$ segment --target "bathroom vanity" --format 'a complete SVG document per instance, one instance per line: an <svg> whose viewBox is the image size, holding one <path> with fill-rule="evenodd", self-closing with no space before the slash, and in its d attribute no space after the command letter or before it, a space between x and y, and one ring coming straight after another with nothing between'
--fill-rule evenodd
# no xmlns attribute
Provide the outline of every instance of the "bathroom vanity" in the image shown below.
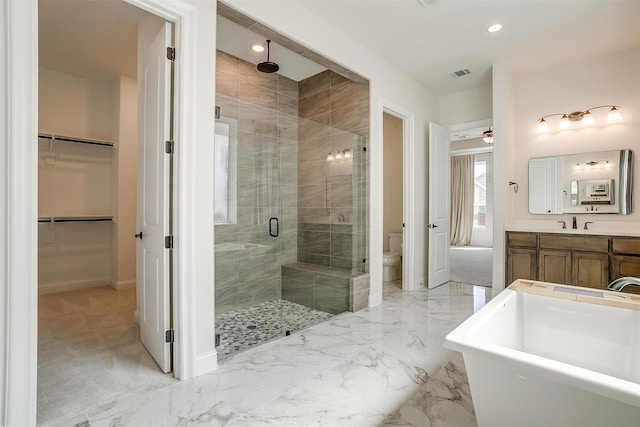
<svg viewBox="0 0 640 427"><path fill-rule="evenodd" d="M506 285L517 279L525 279L566 284L592 288L605 289L610 282L620 277L629 276L640 276L640 237L627 237L623 236L535 232L506 231Z"/></svg>

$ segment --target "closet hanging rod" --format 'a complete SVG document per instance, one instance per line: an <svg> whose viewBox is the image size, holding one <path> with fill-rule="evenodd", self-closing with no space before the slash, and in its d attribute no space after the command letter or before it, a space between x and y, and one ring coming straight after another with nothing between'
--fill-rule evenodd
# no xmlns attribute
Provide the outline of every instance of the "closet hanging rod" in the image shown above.
<svg viewBox="0 0 640 427"><path fill-rule="evenodd" d="M38 136L40 138L53 140L66 142L86 144L92 145L103 146L114 147L114 143L108 141L87 139L49 134L39 133Z"/></svg>
<svg viewBox="0 0 640 427"><path fill-rule="evenodd" d="M105 216L103 217L39 217L38 220L39 223L59 223L82 222L113 222L113 217L109 216Z"/></svg>

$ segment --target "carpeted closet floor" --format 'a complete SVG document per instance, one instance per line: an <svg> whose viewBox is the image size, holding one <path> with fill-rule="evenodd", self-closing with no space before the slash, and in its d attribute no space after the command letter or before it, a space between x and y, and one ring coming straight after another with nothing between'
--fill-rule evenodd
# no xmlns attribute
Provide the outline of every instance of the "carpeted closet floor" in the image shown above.
<svg viewBox="0 0 640 427"><path fill-rule="evenodd" d="M139 328L134 322L136 303L134 289L117 291L107 286L39 296L38 359L38 392L37 423L41 425L64 416L82 413L83 409L118 397L133 391L156 388L174 380L171 374L163 374L139 340Z"/></svg>
<svg viewBox="0 0 640 427"><path fill-rule="evenodd" d="M450 280L458 282L490 287L492 286L492 270L493 248L489 247L465 246L450 246Z"/></svg>

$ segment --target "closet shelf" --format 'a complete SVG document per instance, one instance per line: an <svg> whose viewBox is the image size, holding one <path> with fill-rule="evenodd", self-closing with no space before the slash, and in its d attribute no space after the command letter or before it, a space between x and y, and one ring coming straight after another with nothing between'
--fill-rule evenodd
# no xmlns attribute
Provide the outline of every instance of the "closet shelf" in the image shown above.
<svg viewBox="0 0 640 427"><path fill-rule="evenodd" d="M44 139L48 139L54 141L60 141L65 142L86 144L100 146L110 147L114 147L114 143L109 141L100 140L94 139L81 138L65 136L49 134L42 133L38 133L38 137Z"/></svg>
<svg viewBox="0 0 640 427"><path fill-rule="evenodd" d="M114 216L51 216L49 217L39 217L38 220L39 223L66 223L89 222L114 222Z"/></svg>

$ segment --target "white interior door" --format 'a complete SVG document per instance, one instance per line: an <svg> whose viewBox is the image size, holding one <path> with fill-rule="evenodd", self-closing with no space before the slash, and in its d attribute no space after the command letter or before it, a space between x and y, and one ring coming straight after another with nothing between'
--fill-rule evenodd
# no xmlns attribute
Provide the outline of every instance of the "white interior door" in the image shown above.
<svg viewBox="0 0 640 427"><path fill-rule="evenodd" d="M170 250L165 248L164 239L169 233L169 156L165 152L165 141L170 139L170 117L171 63L167 58L167 49L171 41L171 24L165 23L153 38L149 46L139 51L140 56L138 74L139 129L138 148L138 232L143 233L137 244L137 272L141 341L164 372L168 372L171 368L170 343L166 342L165 335L170 327L170 299L169 286L170 282L169 261Z"/></svg>
<svg viewBox="0 0 640 427"><path fill-rule="evenodd" d="M429 261L428 276L428 287L432 288L449 281L450 275L449 255L450 235L450 145L449 137L450 131L434 123L429 123L429 216L428 229L429 239L428 257Z"/></svg>

